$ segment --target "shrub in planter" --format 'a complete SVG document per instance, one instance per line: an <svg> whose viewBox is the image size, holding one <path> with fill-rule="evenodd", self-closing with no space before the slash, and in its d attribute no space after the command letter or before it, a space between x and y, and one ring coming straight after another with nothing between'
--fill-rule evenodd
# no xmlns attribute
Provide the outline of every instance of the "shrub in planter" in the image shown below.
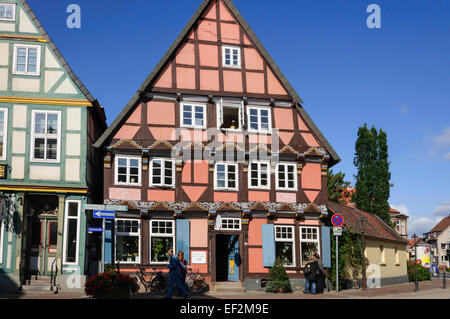
<svg viewBox="0 0 450 319"><path fill-rule="evenodd" d="M291 285L287 274L280 259L278 257L276 261L270 272L269 281L265 288L266 292L273 293L283 292L282 293L292 292Z"/></svg>
<svg viewBox="0 0 450 319"><path fill-rule="evenodd" d="M430 280L431 278L431 274L426 268L421 265L417 265L418 281ZM410 263L409 265L408 263L408 278L410 282L411 282L415 281L416 275L416 267L414 263Z"/></svg>
<svg viewBox="0 0 450 319"><path fill-rule="evenodd" d="M133 293L137 292L138 286L136 279L126 274L118 273L114 271L107 272L95 275L88 280L85 284L85 293L95 298L102 299L128 299L130 291Z"/></svg>

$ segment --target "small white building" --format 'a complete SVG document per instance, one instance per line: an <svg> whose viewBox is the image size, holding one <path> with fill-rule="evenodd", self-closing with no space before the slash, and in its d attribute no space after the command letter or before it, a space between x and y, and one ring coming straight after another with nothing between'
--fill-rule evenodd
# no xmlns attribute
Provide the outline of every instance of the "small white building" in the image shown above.
<svg viewBox="0 0 450 319"><path fill-rule="evenodd" d="M440 221L430 232L424 234L424 239L431 247L431 251L433 263L437 264L438 266L442 266L449 267L450 253L450 216L447 216Z"/></svg>

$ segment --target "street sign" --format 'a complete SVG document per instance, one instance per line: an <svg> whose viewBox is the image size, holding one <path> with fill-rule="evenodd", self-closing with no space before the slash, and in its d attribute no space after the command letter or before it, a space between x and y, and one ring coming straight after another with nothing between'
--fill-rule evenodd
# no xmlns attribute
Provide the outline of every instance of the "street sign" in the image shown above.
<svg viewBox="0 0 450 319"><path fill-rule="evenodd" d="M344 226L343 225L344 223L344 219L342 215L338 214L334 214L331 219L333 226L338 227Z"/></svg>
<svg viewBox="0 0 450 319"><path fill-rule="evenodd" d="M93 216L95 218L111 219L115 219L115 211L94 211Z"/></svg>
<svg viewBox="0 0 450 319"><path fill-rule="evenodd" d="M107 211L118 211L127 212L128 210L128 206L122 205L106 205L104 209Z"/></svg>
<svg viewBox="0 0 450 319"><path fill-rule="evenodd" d="M341 236L342 234L342 227L333 227L333 232L334 236Z"/></svg>
<svg viewBox="0 0 450 319"><path fill-rule="evenodd" d="M84 204L83 207L84 210L105 210L105 205L93 204Z"/></svg>
<svg viewBox="0 0 450 319"><path fill-rule="evenodd" d="M103 232L103 228L101 227L88 227L88 232Z"/></svg>

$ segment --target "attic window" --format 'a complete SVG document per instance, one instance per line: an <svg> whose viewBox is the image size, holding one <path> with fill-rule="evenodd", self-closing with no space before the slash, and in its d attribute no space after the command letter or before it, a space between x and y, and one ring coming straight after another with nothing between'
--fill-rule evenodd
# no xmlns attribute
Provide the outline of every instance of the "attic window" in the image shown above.
<svg viewBox="0 0 450 319"><path fill-rule="evenodd" d="M225 46L223 48L223 66L226 67L237 68L241 68L241 50L239 47Z"/></svg>
<svg viewBox="0 0 450 319"><path fill-rule="evenodd" d="M243 103L239 104L227 104L221 100L217 106L217 123L219 129L230 130L241 130L243 125Z"/></svg>
<svg viewBox="0 0 450 319"><path fill-rule="evenodd" d="M0 3L0 20L14 21L15 19L15 5L13 4Z"/></svg>

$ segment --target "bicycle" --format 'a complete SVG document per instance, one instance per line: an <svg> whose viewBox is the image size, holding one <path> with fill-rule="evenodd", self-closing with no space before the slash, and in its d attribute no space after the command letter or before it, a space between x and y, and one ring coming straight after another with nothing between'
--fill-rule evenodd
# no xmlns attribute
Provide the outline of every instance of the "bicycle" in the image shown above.
<svg viewBox="0 0 450 319"><path fill-rule="evenodd" d="M190 292L194 293L198 293L203 291L208 290L209 287L205 280L200 274L196 274L192 273L192 269L189 269L188 273L186 277L186 287Z"/></svg>
<svg viewBox="0 0 450 319"><path fill-rule="evenodd" d="M138 292L142 285L145 289L146 292L152 292L167 293L169 286L169 281L167 277L160 272L162 271L156 272L156 268L152 268L153 273L150 275L151 279L146 281L144 270L143 268L139 268L139 272L137 270L134 276L137 280L138 286Z"/></svg>

